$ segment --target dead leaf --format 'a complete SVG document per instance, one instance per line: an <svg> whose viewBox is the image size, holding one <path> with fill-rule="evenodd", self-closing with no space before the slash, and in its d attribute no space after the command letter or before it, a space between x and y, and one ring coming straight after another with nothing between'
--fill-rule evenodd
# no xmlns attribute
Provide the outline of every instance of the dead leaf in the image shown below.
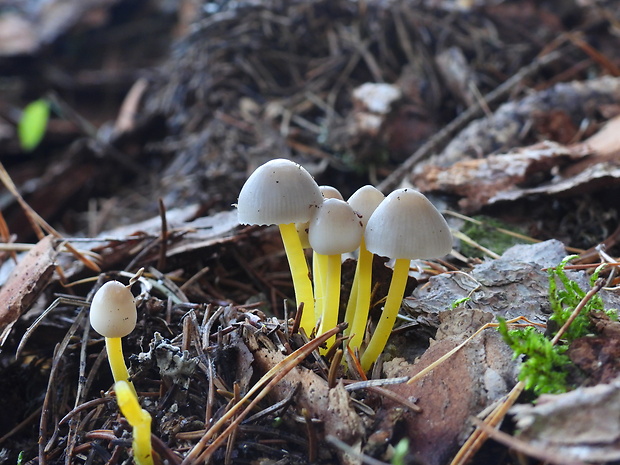
<svg viewBox="0 0 620 465"><path fill-rule="evenodd" d="M616 378L612 383L582 388L561 395L542 395L535 405L517 405L511 409L517 422L517 427L520 431L519 438L537 447L546 449L569 458L592 462L604 462L620 460L620 401L620 378Z"/></svg>
<svg viewBox="0 0 620 465"><path fill-rule="evenodd" d="M37 243L20 261L0 291L0 346L4 344L12 327L24 311L28 309L49 283L53 274L57 251L54 237L49 235Z"/></svg>
<svg viewBox="0 0 620 465"><path fill-rule="evenodd" d="M512 201L541 194L549 196L579 194L620 185L620 163L617 156L620 150L616 135L620 126L620 118L614 118L597 133L582 143L567 145L548 141L525 147L515 148L500 154L489 154L500 148L513 147L518 141L515 131L523 126L528 118L538 121L541 136L552 137L560 141L570 141L575 135L564 131L568 126L568 117L575 117L570 107L550 105L545 99L555 100L560 95L575 95L590 105L605 99L606 91L620 87L620 79L609 78L582 85L578 83L567 84L555 91L556 95L542 93L527 97L519 102L506 104L497 111L493 120L480 120L458 136L446 150L429 163L419 166L412 175L412 182L422 191L433 191L454 194L461 197L459 204L465 212L477 211L484 207L501 202ZM528 113L522 113L527 107ZM490 132L483 132L483 127Z"/></svg>
<svg viewBox="0 0 620 465"><path fill-rule="evenodd" d="M597 335L591 335L579 338L571 342L567 354L575 364L588 376L587 385L593 385L612 382L620 373L620 323L612 320L603 312L594 312L588 316L596 330Z"/></svg>
<svg viewBox="0 0 620 465"><path fill-rule="evenodd" d="M417 382L386 387L404 397L417 399L422 413L405 412L403 416L407 435L410 439L410 449L420 464L431 465L443 464L455 453L457 448L467 437L471 431L470 417L478 414L491 403L507 393L516 382L517 369L510 350L496 331L489 329L473 339L460 350ZM412 365L401 359L395 359L384 365L385 376L389 377L412 376L425 368L462 342L467 334L475 331L494 317L490 312L468 310L460 312L446 311L440 329L446 337L436 342ZM457 329L464 332L459 335L448 335ZM398 408L386 400L386 408Z"/></svg>

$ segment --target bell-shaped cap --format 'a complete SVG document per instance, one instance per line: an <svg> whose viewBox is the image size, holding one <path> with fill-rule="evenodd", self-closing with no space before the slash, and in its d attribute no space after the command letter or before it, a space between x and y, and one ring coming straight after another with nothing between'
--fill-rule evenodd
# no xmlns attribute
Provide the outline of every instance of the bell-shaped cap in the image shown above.
<svg viewBox="0 0 620 465"><path fill-rule="evenodd" d="M309 221L302 223L297 223L296 228L303 248L306 249L311 248L308 238L309 225ZM322 185L319 189L324 199L330 198L334 198L338 199L343 200L343 197L339 190L332 186Z"/></svg>
<svg viewBox="0 0 620 465"><path fill-rule="evenodd" d="M323 199L318 186L312 177L301 165L285 159L274 159L262 165L254 171L245 183L240 192L237 205L238 213L238 219L241 224L263 225L278 224L301 223L309 221L317 207L322 203Z"/></svg>
<svg viewBox="0 0 620 465"><path fill-rule="evenodd" d="M91 325L96 332L107 338L118 338L123 337L132 332L136 325L137 319L137 312L134 298L129 288L117 281L109 281L98 290L93 297L90 308L90 321Z"/></svg>
<svg viewBox="0 0 620 465"><path fill-rule="evenodd" d="M366 226L365 237L366 246L369 251L375 254L395 259L423 259L440 257L450 253L452 246L452 237L448 226L442 215L424 195L413 189L405 188L394 191L385 198L370 217Z"/></svg>
<svg viewBox="0 0 620 465"><path fill-rule="evenodd" d="M349 205L360 215L362 223L365 227L370 217L374 211L385 198L384 194L373 186L371 185L365 185L352 194L348 201Z"/></svg>
<svg viewBox="0 0 620 465"><path fill-rule="evenodd" d="M311 246L316 253L327 255L334 255L351 252L358 248L363 234L363 227L359 217L348 203L338 199L330 198L324 201L322 205L312 219L310 220L308 238Z"/></svg>

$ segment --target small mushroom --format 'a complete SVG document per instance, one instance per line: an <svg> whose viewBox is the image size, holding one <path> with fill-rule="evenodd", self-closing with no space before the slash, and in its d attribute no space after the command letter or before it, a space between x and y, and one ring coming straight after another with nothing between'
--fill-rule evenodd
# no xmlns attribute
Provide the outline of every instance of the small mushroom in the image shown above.
<svg viewBox="0 0 620 465"><path fill-rule="evenodd" d="M317 308L321 308L321 321L318 332L320 334L334 327L338 322L340 294L341 266L341 254L354 251L359 246L363 232L363 228L358 216L350 206L342 200L330 198L325 200L309 224L309 241L316 255L318 268L315 272L321 277L324 294L323 298L316 302ZM329 347L333 343L333 339L327 342Z"/></svg>
<svg viewBox="0 0 620 465"><path fill-rule="evenodd" d="M301 240L303 248L307 249L311 248L308 238L308 233L309 221L302 223L297 223L296 228ZM344 201L342 194L334 187L326 185L322 185L318 187L324 199L331 198L336 198ZM315 291L316 294L316 288Z"/></svg>
<svg viewBox="0 0 620 465"><path fill-rule="evenodd" d="M387 196L370 217L366 226L365 239L367 249L375 254L395 259L393 274L384 308L376 328L360 360L363 369L368 370L378 357L385 347L401 305L408 276L411 259L421 259L441 257L449 253L452 247L452 237L445 219L427 198L416 190L404 188L396 190Z"/></svg>
<svg viewBox="0 0 620 465"><path fill-rule="evenodd" d="M315 322L320 320L321 316L321 311L316 304L316 301L323 299L323 291L324 293L323 283L324 279L320 275L321 270L317 262L317 255L315 251L313 251L312 258L312 276L313 280L315 305L314 309L315 317ZM296 224L296 228L300 237L304 249L312 248L311 247L308 237L309 225L309 220L308 222ZM343 200L342 194L335 188L331 186L323 185L318 187L324 199L333 198Z"/></svg>
<svg viewBox="0 0 620 465"><path fill-rule="evenodd" d="M241 224L264 225L278 224L280 230L294 285L297 308L303 301L304 307L301 323L301 327L309 334L315 326L314 297L307 264L299 235L295 227L295 223L303 223L309 221L323 200L319 187L309 173L300 165L285 159L274 159L262 165L253 172L242 187L237 203L238 219Z"/></svg>
<svg viewBox="0 0 620 465"><path fill-rule="evenodd" d="M122 348L121 338L132 332L136 325L137 319L137 312L134 298L129 288L118 281L109 281L99 288L93 297L90 307L89 319L91 325L96 332L105 337L106 349L111 370L115 381L128 381L136 396L135 390L129 380L129 375L124 359Z"/></svg>
<svg viewBox="0 0 620 465"><path fill-rule="evenodd" d="M348 325L344 335L352 335L348 345L353 349L359 348L362 343L369 313L372 282L372 266L373 254L367 250L364 237L362 237L350 296L345 315L345 321ZM382 192L370 185L366 185L357 190L348 200L349 205L354 209L359 216L364 228L372 214L385 198Z"/></svg>

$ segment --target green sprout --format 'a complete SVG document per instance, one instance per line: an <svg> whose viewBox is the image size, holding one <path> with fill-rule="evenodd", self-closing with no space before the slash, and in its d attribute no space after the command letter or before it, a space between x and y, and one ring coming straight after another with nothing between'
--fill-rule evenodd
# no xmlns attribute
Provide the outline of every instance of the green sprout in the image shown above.
<svg viewBox="0 0 620 465"><path fill-rule="evenodd" d="M18 123L18 136L21 148L26 152L31 152L40 144L45 134L50 113L50 105L48 101L44 99L39 99L28 104L24 109L21 117Z"/></svg>
<svg viewBox="0 0 620 465"><path fill-rule="evenodd" d="M409 438L403 438L396 444L391 461L391 465L405 465L405 458L409 450Z"/></svg>
<svg viewBox="0 0 620 465"><path fill-rule="evenodd" d="M462 298L457 299L451 303L451 309L455 309L456 308L462 304L471 300L471 296L467 296Z"/></svg>

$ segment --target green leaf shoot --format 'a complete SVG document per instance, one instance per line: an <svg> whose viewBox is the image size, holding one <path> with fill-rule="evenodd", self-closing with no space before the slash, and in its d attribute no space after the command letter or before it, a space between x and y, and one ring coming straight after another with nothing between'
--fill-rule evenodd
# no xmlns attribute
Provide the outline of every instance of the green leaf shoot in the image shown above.
<svg viewBox="0 0 620 465"><path fill-rule="evenodd" d="M50 105L48 101L44 99L38 99L28 104L24 109L20 120L18 124L18 136L21 148L26 152L31 152L39 145L43 138L46 131L50 113Z"/></svg>

